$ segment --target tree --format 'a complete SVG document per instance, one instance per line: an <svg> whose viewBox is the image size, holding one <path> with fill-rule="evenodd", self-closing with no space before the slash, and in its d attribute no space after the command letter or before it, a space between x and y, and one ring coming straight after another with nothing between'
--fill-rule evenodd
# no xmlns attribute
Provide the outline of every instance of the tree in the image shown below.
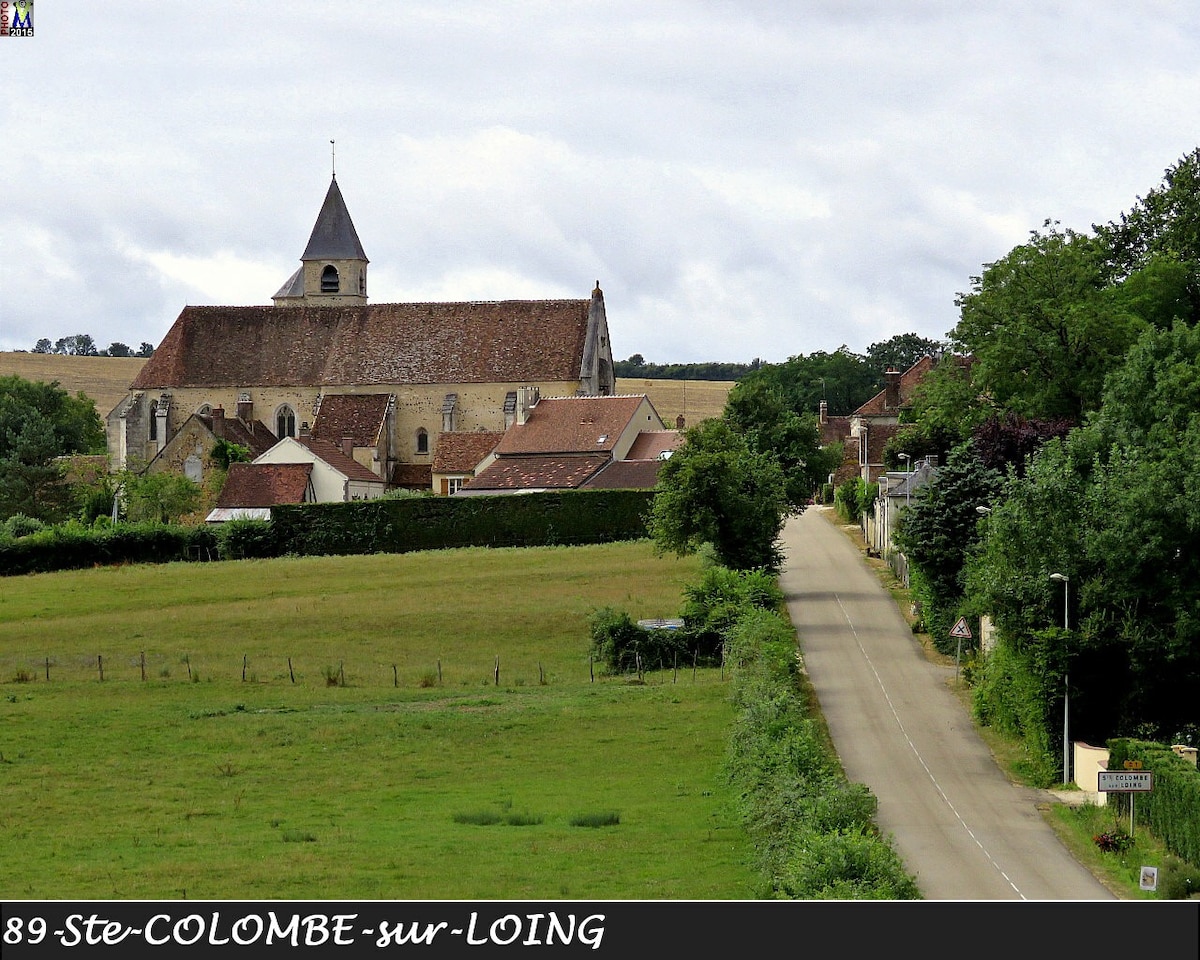
<svg viewBox="0 0 1200 960"><path fill-rule="evenodd" d="M820 401L825 399L830 415L847 415L882 389L882 375L873 370L866 360L844 346L833 353L817 352L808 356L795 356L781 364L763 364L740 379L736 389L761 384L777 392L783 405L800 415L818 412Z"/></svg>
<svg viewBox="0 0 1200 960"><path fill-rule="evenodd" d="M102 354L111 357L133 357L133 350L126 344L119 342L112 342L109 346Z"/></svg>
<svg viewBox="0 0 1200 960"><path fill-rule="evenodd" d="M875 343L868 347L866 354L867 361L880 376L889 369L905 372L926 356L938 358L946 347L943 343L925 338L913 333L907 333L894 336L887 341Z"/></svg>
<svg viewBox="0 0 1200 960"><path fill-rule="evenodd" d="M896 543L920 576L927 621L936 646L943 648L950 643L949 628L959 613L958 608L965 593L961 577L967 552L979 536L977 507L991 503L1000 487L1001 475L984 467L970 442L951 450L945 464L939 467L933 478L921 487L909 505L901 513L895 537Z"/></svg>
<svg viewBox="0 0 1200 960"><path fill-rule="evenodd" d="M812 412L802 415L788 407L779 388L770 386L760 379L752 378L737 384L728 395L724 414L726 421L746 438L753 450L775 456L784 473L788 502L794 510L802 510L810 498L840 462L840 457L822 448L819 428Z"/></svg>
<svg viewBox="0 0 1200 960"><path fill-rule="evenodd" d="M78 334L67 337L63 337L55 342L54 353L63 355L82 356L94 356L98 355L93 338L87 334Z"/></svg>
<svg viewBox="0 0 1200 960"><path fill-rule="evenodd" d="M46 520L58 520L70 505L70 495L53 458L74 453L98 453L105 449L104 431L93 402L81 392L72 398L56 383L32 382L17 376L0 377L0 518L20 513Z"/></svg>
<svg viewBox="0 0 1200 960"><path fill-rule="evenodd" d="M686 555L709 543L719 563L734 570L777 569L782 559L776 542L789 509L783 472L774 456L754 450L745 438L722 419L711 419L686 430L683 445L662 465L650 515L650 531L660 550Z"/></svg>
<svg viewBox="0 0 1200 960"><path fill-rule="evenodd" d="M1047 221L1041 231L1032 231L1029 242L1015 248L1003 258L986 266L981 276L972 278L972 292L957 296L961 319L951 334L957 350L974 358L970 371L973 392L998 407L1027 417L1046 419L1068 418L1077 423L1099 405L1104 377L1117 366L1147 324L1109 284L1103 245L1095 239Z"/></svg>
<svg viewBox="0 0 1200 960"><path fill-rule="evenodd" d="M53 347L51 341L47 338L43 338L38 340L32 352L36 354L51 354L53 351Z"/></svg>
<svg viewBox="0 0 1200 960"><path fill-rule="evenodd" d="M185 476L163 472L138 474L130 473L123 476L121 486L126 516L132 521L148 521L166 523L177 522L182 517L196 510L201 500L201 488Z"/></svg>
<svg viewBox="0 0 1200 960"><path fill-rule="evenodd" d="M153 345L147 342L142 342L136 354L137 357L147 358L153 355L155 349Z"/></svg>

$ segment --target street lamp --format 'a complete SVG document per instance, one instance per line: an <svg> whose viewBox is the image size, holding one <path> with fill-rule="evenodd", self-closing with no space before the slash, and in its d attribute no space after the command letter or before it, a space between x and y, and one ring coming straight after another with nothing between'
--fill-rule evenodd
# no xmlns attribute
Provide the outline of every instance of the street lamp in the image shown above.
<svg viewBox="0 0 1200 960"><path fill-rule="evenodd" d="M1063 734L1063 783L1068 785L1070 781L1069 772L1069 672L1064 669L1064 711ZM1069 576L1061 573L1050 573L1050 580L1062 582L1064 590L1064 630L1069 632Z"/></svg>
<svg viewBox="0 0 1200 960"><path fill-rule="evenodd" d="M905 461L906 467L906 473L911 473L911 458L909 454L902 452L897 454L898 459ZM905 482L906 506L908 506L910 501L910 495L911 477L908 477Z"/></svg>

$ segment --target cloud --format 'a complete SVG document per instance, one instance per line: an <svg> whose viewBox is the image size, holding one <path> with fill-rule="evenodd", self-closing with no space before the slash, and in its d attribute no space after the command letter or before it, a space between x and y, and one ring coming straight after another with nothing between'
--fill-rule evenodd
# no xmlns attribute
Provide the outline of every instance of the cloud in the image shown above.
<svg viewBox="0 0 1200 960"><path fill-rule="evenodd" d="M0 166L7 176L0 240L20 257L0 300L0 349L28 348L39 338L90 332L97 343L158 341L186 302L266 302L296 267L329 179L331 139L336 140L338 179L371 262L372 300L585 297L598 278L605 292L614 352L659 361L780 359L846 345L857 351L904 331L940 339L956 324L955 292L1049 217L1079 230L1116 218L1192 148L1200 125L1200 42L1189 9L1161 0L1121 6L1069 0L966 5L938 0L743 2L595 0L574 4L260 2L202 17L189 5L136 2L112 6L62 1L39 22L37 37L6 45L0 81L13 95L0 100Z"/></svg>

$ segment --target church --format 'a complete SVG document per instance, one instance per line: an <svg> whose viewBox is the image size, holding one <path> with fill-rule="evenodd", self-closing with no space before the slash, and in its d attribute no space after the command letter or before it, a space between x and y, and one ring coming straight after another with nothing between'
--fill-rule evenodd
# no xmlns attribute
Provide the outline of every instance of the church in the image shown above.
<svg viewBox="0 0 1200 960"><path fill-rule="evenodd" d="M297 269L275 294L271 306L186 306L106 420L110 469L141 470L158 455L193 415L234 418L248 425L262 423L278 438L314 436L336 444L389 485L430 490L438 437L466 432L502 432L516 420L518 390L531 389L543 396L610 396L616 387L603 295L598 282L588 298L435 303L369 303L368 260L334 175Z"/></svg>

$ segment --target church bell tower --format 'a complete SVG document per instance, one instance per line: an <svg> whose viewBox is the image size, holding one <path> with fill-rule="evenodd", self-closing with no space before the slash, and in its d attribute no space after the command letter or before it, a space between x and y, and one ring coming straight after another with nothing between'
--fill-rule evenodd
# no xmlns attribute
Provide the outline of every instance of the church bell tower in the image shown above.
<svg viewBox="0 0 1200 960"><path fill-rule="evenodd" d="M324 306L364 305L367 301L367 260L334 174L301 260L301 266L272 298L276 306L301 305Z"/></svg>

